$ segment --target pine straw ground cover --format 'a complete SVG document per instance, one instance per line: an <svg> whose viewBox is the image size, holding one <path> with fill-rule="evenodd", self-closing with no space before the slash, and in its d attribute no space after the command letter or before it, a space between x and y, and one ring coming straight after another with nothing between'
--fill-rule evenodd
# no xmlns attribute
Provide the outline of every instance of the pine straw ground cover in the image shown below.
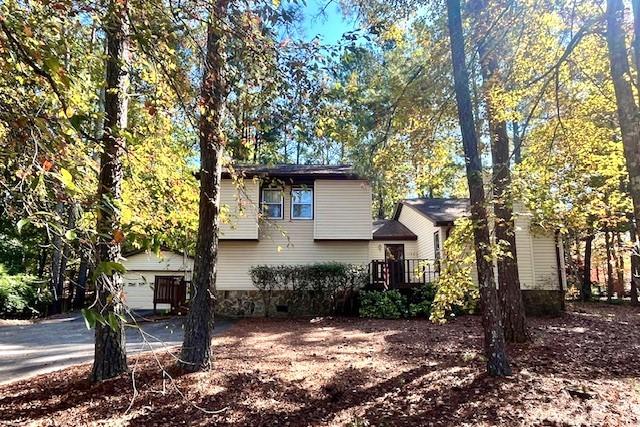
<svg viewBox="0 0 640 427"><path fill-rule="evenodd" d="M625 306L577 305L560 318L530 319L533 342L509 348L514 375L509 379L493 380L482 375L480 318L473 316L463 317L441 327L425 321L389 321L356 319L288 320L241 320L215 340L215 369L211 372L182 375L174 368L171 354L158 357L169 370L164 375L150 353L130 361L135 371L135 399L130 375L94 386L87 381L90 366L84 365L0 387L0 422L9 425L184 425L267 426L346 425L358 426L431 425L640 425L640 310Z"/></svg>

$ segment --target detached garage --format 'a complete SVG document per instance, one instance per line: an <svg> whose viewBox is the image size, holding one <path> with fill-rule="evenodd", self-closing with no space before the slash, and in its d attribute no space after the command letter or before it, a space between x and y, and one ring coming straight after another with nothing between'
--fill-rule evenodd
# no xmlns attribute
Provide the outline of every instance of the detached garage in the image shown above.
<svg viewBox="0 0 640 427"><path fill-rule="evenodd" d="M168 250L161 250L159 254L147 251L139 251L125 254L123 264L127 271L124 275L125 300L130 308L136 310L164 310L179 309L181 304L185 303L188 287L192 277L193 265L193 259L187 255Z"/></svg>

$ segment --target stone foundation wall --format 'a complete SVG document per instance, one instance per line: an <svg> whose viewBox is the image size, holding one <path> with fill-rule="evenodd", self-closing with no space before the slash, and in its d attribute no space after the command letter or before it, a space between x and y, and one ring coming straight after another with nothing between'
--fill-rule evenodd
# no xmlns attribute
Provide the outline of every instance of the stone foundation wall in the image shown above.
<svg viewBox="0 0 640 427"><path fill-rule="evenodd" d="M239 291L216 291L216 297L215 315L226 317L265 317L265 302L261 293L257 290ZM533 316L550 315L559 315L564 309L564 292L557 290L522 290L523 299L527 315ZM273 291L269 304L269 317L294 315L298 316L311 315L317 315L322 312L327 312L328 307L318 307L313 305L309 299L302 299L290 304L291 294L284 291Z"/></svg>
<svg viewBox="0 0 640 427"><path fill-rule="evenodd" d="M528 290L522 289L522 294L526 312L527 315L537 316L548 315L559 315L564 309L564 291L556 290Z"/></svg>
<svg viewBox="0 0 640 427"><path fill-rule="evenodd" d="M315 297L310 293L294 296L291 292L283 291L272 291L270 299L267 303L259 290L239 291L216 291L215 315L226 317L265 317L265 309L268 303L270 317L295 315L296 316L319 315L329 314L332 310L332 305L330 301ZM354 299L349 297L347 302L341 301L336 304L338 312L347 313L355 308L347 305Z"/></svg>

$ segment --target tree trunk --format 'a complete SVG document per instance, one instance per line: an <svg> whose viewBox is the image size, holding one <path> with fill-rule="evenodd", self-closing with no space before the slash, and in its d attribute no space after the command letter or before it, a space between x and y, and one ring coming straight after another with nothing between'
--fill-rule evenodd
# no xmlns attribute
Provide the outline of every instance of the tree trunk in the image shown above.
<svg viewBox="0 0 640 427"><path fill-rule="evenodd" d="M122 235L120 228L121 214L119 208L121 201L121 188L123 177L122 159L125 152L125 139L121 131L127 127L127 114L128 66L130 62L128 44L129 27L126 0L111 0L108 5L104 25L107 48L106 66L105 117L102 142L103 150L100 160L100 167L98 197L96 269L107 263L118 263L120 258ZM97 309L103 317L114 319L118 326L117 328L97 322L95 329L95 357L91 376L93 381L101 381L118 375L127 371L127 367L124 326L118 316L124 315L122 278L118 272L111 274L102 273L96 279Z"/></svg>
<svg viewBox="0 0 640 427"><path fill-rule="evenodd" d="M68 309L68 307L63 307L63 302L69 302L63 298L65 288L64 286L66 279L66 273L68 261L71 255L72 248L70 242L64 242L63 247L58 280L58 285L60 289L60 298L59 302L60 306L60 313L63 309ZM76 208L75 204L70 204L68 208L67 226L66 229L71 230L75 229L77 216L76 213Z"/></svg>
<svg viewBox="0 0 640 427"><path fill-rule="evenodd" d="M616 287L616 291L620 299L624 298L625 283L624 276L624 261L622 244L622 240L619 232L616 232L615 238L616 237L614 249L615 253L615 263L617 280Z"/></svg>
<svg viewBox="0 0 640 427"><path fill-rule="evenodd" d="M584 301L589 301L591 298L591 269L592 249L594 237L593 235L588 235L585 240L585 246L584 265L582 282L581 299Z"/></svg>
<svg viewBox="0 0 640 427"><path fill-rule="evenodd" d="M84 252L81 256L80 263L76 280L74 296L72 306L75 309L80 309L84 307L85 303L86 293L86 289L88 274L88 260L87 256Z"/></svg>
<svg viewBox="0 0 640 427"><path fill-rule="evenodd" d="M623 144L627 170L629 175L629 191L632 197L634 210L636 235L640 235L639 225L640 213L640 120L638 108L635 102L631 84L632 79L630 73L625 40L625 34L623 30L624 10L623 0L607 0L607 44L609 53L610 67L616 99L617 111Z"/></svg>
<svg viewBox="0 0 640 427"><path fill-rule="evenodd" d="M614 288L613 267L611 257L612 257L611 250L611 240L610 235L607 230L605 233L605 238L607 270L607 300L611 301L613 294Z"/></svg>
<svg viewBox="0 0 640 427"><path fill-rule="evenodd" d="M481 161L478 151L478 144L474 126L473 108L470 95L468 74L465 62L464 41L459 0L447 0L448 26L450 37L456 98L463 143L467 176L471 202L471 218L474 224L474 234L476 261L480 293L480 301L483 314L484 340L485 353L487 360L487 371L489 375L498 376L511 375L511 370L507 358L499 304L494 279L490 248L490 239L483 186Z"/></svg>
<svg viewBox="0 0 640 427"><path fill-rule="evenodd" d="M478 30L485 35L484 41L478 43L478 52L480 59L481 72L484 84L483 90L487 111L489 127L492 158L493 202L495 218L495 234L496 242L501 245L507 253L497 259L498 279L498 290L502 312L502 321L505 337L508 342L523 342L528 339L525 310L521 292L518 269L515 230L510 189L511 181L509 140L506 121L500 119L491 97L492 90L500 87L501 77L495 47L491 38L486 36L490 22L486 1L476 1L474 11Z"/></svg>
<svg viewBox="0 0 640 427"><path fill-rule="evenodd" d="M207 45L201 94L201 103L203 111L200 121L199 135L201 156L199 216L198 235L194 265L193 286L194 292L185 326L185 334L179 363L183 369L191 371L211 368L211 341L214 324L214 312L218 243L221 166L221 150L225 143L223 131L223 112L226 95L225 66L226 61L225 48L225 31L221 23L227 12L227 0L217 0L213 6L207 28Z"/></svg>
<svg viewBox="0 0 640 427"><path fill-rule="evenodd" d="M630 257L631 271L631 284L630 282L631 289L630 294L631 300L631 304L635 306L638 305L638 281L640 281L640 253L639 251L637 237L635 233L635 228L633 219L631 216L630 221L629 235L632 243L632 248Z"/></svg>
<svg viewBox="0 0 640 427"><path fill-rule="evenodd" d="M59 314L62 310L62 292L61 273L63 253L63 237L61 231L54 231L55 234L52 239L52 248L50 281L50 285L52 296L52 300L49 312L49 314ZM62 202L57 202L55 210L58 217L62 219L64 215L64 206Z"/></svg>
<svg viewBox="0 0 640 427"><path fill-rule="evenodd" d="M636 71L636 82L635 82L637 90L638 101L640 106L640 0L632 0L632 9L634 21L633 53L634 57L634 63Z"/></svg>
<svg viewBox="0 0 640 427"><path fill-rule="evenodd" d="M513 141L514 163L519 165L522 161L522 141L520 135L519 124L517 121L513 121L512 123Z"/></svg>
<svg viewBox="0 0 640 427"><path fill-rule="evenodd" d="M42 247L40 250L40 255L38 260L37 271L37 277L41 279L44 277L44 274L48 257L48 251L46 247Z"/></svg>

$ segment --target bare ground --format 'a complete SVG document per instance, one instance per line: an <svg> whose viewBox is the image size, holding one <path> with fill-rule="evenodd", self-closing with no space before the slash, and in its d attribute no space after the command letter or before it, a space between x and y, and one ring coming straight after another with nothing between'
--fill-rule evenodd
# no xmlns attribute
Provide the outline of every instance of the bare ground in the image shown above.
<svg viewBox="0 0 640 427"><path fill-rule="evenodd" d="M142 355L130 361L136 386L129 375L94 386L87 379L90 365L79 366L0 387L0 425L179 425L264 426L349 425L353 426L480 425L609 426L640 425L640 310L629 306L573 305L563 317L530 319L533 342L509 348L514 375L506 379L487 378L483 373L481 320L474 316L461 317L441 327L422 320L387 321L342 318L314 320L242 320L215 339L215 370L206 373L182 374L175 369L172 354Z"/></svg>

